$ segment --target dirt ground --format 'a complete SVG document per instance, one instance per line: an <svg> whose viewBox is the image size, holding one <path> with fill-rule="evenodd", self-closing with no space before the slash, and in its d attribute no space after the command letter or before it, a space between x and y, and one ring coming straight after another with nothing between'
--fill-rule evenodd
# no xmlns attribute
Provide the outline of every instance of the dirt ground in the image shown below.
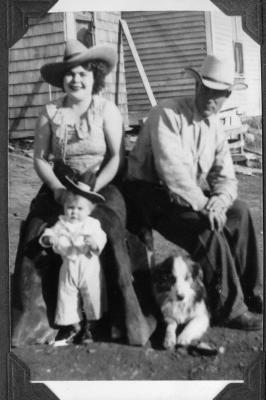
<svg viewBox="0 0 266 400"><path fill-rule="evenodd" d="M247 332L215 327L210 329L204 340L216 348L220 348L221 352L214 356L193 355L182 349L170 351L156 349L149 345L144 348L132 347L115 343L101 342L96 342L88 346L72 345L66 348L53 348L48 345L33 345L11 350L30 367L32 380L152 380L185 380L189 379L200 380L242 380L244 369L256 358L258 351L262 350L262 332ZM10 264L11 272L13 268L20 224L27 214L30 201L38 189L40 183L32 168L32 160L22 155L10 153L9 176L10 187L9 200ZM239 181L240 196L248 202L255 221L261 257L263 249L262 188L262 177L238 175ZM171 253L176 251L175 247L155 233L156 260L161 260Z"/></svg>

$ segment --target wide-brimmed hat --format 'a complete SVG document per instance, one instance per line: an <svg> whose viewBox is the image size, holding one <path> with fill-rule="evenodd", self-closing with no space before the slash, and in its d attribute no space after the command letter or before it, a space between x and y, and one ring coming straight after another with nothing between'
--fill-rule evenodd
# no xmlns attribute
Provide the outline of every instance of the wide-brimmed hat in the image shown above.
<svg viewBox="0 0 266 400"><path fill-rule="evenodd" d="M201 82L205 86L212 89L219 90L230 90L228 91L237 90L242 90L247 88L247 84L240 82L235 82L235 67L233 61L229 59L220 59L212 55L208 55L203 62L202 67L200 73L193 68L189 67L185 69L189 74L193 76L196 80Z"/></svg>
<svg viewBox="0 0 266 400"><path fill-rule="evenodd" d="M105 202L105 198L97 192L93 191L92 186L80 180L74 180L67 176L65 176L65 183L67 190L71 191L73 193L81 196L95 203Z"/></svg>
<svg viewBox="0 0 266 400"><path fill-rule="evenodd" d="M70 69L81 64L91 61L101 61L105 63L106 67L106 74L108 74L114 67L117 61L116 51L108 45L99 45L88 48L79 41L73 39L66 42L65 46L65 50L62 62L49 63L42 66L40 71L42 76L44 80L54 86L62 88L62 80L65 73Z"/></svg>

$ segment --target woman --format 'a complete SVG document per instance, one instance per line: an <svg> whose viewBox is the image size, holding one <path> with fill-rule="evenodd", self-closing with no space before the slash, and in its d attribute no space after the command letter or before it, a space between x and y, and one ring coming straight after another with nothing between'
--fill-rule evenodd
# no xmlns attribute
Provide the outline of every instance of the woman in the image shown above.
<svg viewBox="0 0 266 400"><path fill-rule="evenodd" d="M41 69L41 74L44 80L53 86L62 88L65 93L61 98L45 106L39 118L36 129L34 151L34 167L43 184L37 196L32 202L29 215L24 225L18 251L14 276L13 295L13 346L23 343L25 336L36 337L37 333L28 333L29 329L36 329L36 321L45 319L37 315L44 306L40 292L42 290L47 309L48 319L53 320L56 286L61 260L52 253L41 256L40 249L37 244L37 239L45 227L54 223L61 212L65 193L64 179L66 175L75 178L85 177L86 173L95 174L95 184L93 189L106 198L106 203L97 205L91 216L98 219L108 238L108 243L104 256L104 268L109 288L109 299L112 324L126 335L128 343L143 346L150 336L150 327L142 312L133 288L130 264L125 238L125 223L126 215L124 201L118 189L112 182L116 176L121 165L122 121L119 110L112 102L101 97L100 93L104 86L104 78L116 64L116 54L109 46L96 46L89 49L75 39L66 43L63 61L44 65ZM43 327L44 336L47 340L47 327ZM42 280L37 280L40 274Z"/></svg>

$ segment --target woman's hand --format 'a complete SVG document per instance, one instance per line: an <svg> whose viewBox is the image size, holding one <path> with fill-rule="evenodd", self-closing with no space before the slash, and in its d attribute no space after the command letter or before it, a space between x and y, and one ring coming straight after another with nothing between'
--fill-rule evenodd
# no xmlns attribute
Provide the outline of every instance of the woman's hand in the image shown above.
<svg viewBox="0 0 266 400"><path fill-rule="evenodd" d="M53 189L53 193L55 201L60 204L63 205L64 205L66 194L67 191L66 190L63 186L62 188L57 188Z"/></svg>

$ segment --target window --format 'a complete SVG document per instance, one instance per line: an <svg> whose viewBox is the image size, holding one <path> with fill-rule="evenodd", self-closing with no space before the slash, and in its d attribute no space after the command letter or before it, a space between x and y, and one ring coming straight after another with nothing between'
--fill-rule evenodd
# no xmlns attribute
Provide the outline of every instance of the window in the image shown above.
<svg viewBox="0 0 266 400"><path fill-rule="evenodd" d="M243 78L245 73L244 68L244 54L243 41L244 41L242 25L242 21L241 17L237 16L231 17L232 19L232 23L233 45L233 51L235 63L235 67L236 77L241 78Z"/></svg>
<svg viewBox="0 0 266 400"><path fill-rule="evenodd" d="M243 52L243 44L239 42L233 42L234 50L235 68L235 70L236 74L241 75L245 74L244 73L244 69Z"/></svg>
<svg viewBox="0 0 266 400"><path fill-rule="evenodd" d="M95 43L95 30L94 17L92 12L77 12L79 13L75 13L76 29L76 31L77 39L82 42L85 46L90 47L94 45Z"/></svg>

